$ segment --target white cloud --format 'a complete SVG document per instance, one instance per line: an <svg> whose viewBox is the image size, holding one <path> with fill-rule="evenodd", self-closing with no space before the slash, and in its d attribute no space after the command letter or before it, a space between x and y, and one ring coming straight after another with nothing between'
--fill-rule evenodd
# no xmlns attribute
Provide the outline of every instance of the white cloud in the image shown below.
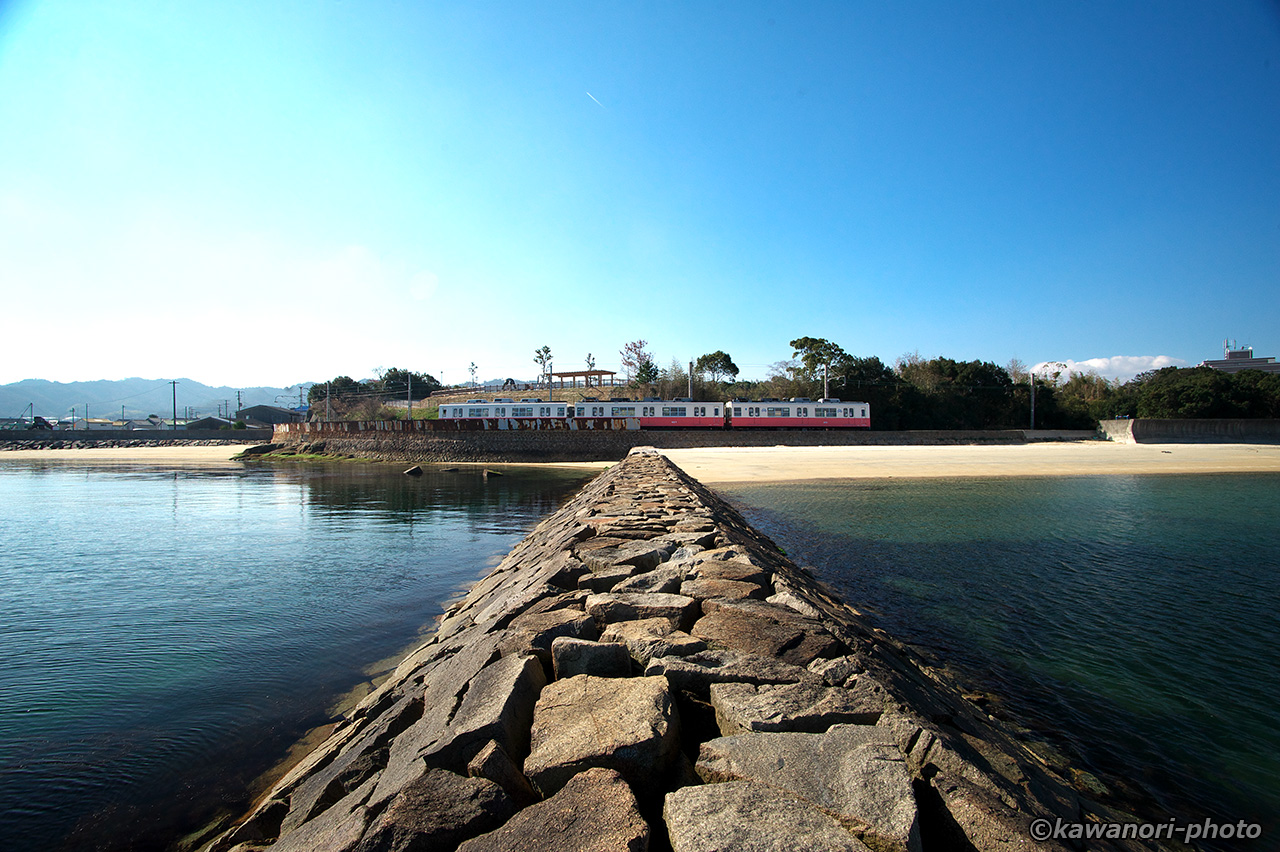
<svg viewBox="0 0 1280 852"><path fill-rule="evenodd" d="M1179 367L1187 366L1187 361L1163 355L1151 356L1119 356L1099 357L1078 361L1067 359L1060 361L1040 362L1032 367L1032 371L1043 376L1061 370L1063 374L1093 372L1105 378L1126 381L1132 378L1140 372L1172 366Z"/></svg>

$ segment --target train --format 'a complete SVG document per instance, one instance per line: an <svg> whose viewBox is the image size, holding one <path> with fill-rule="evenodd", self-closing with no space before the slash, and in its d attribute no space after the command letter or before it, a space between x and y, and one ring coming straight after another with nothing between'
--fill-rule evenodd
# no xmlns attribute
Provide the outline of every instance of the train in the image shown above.
<svg viewBox="0 0 1280 852"><path fill-rule="evenodd" d="M621 398L599 399L587 397L575 403L529 398L473 399L465 403L440 404L437 425L444 428L471 429L631 429L654 430L707 429L759 429L818 430L870 428L869 403L826 398L815 400L799 397L789 399L733 400L726 402L696 401L690 398L661 399L651 398L637 400Z"/></svg>

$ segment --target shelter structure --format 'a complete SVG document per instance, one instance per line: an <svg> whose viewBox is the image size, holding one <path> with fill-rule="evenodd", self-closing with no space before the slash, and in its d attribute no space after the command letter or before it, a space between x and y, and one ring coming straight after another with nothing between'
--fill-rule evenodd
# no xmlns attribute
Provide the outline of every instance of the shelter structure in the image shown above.
<svg viewBox="0 0 1280 852"><path fill-rule="evenodd" d="M593 370L553 372L552 377L559 381L559 387L566 387L566 380L570 381L568 387L578 387L578 378L583 379L583 386L588 388L595 387L611 386L615 385L616 371L598 370ZM607 384L604 378L608 377Z"/></svg>

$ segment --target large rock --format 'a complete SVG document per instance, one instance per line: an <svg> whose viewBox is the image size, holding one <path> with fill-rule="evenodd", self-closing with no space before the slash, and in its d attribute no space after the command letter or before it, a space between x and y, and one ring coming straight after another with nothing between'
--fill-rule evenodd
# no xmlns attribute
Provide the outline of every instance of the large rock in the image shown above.
<svg viewBox="0 0 1280 852"><path fill-rule="evenodd" d="M652 659L670 656L685 656L705 650L706 643L682 631L674 630L667 619L655 618L635 621L619 622L608 626L602 635L602 641L619 642L625 645L631 657L643 666L647 665Z"/></svg>
<svg viewBox="0 0 1280 852"><path fill-rule="evenodd" d="M708 601L704 609L705 615L692 627L691 634L707 641L711 647L778 658L795 665L806 666L815 658L835 656L848 650L815 620L803 617L791 610L759 601L746 600L729 602Z"/></svg>
<svg viewBox="0 0 1280 852"><path fill-rule="evenodd" d="M645 852L649 844L650 828L640 814L634 794L622 776L610 769L592 768L575 775L555 795L520 812L499 829L463 843L458 852L599 852Z"/></svg>
<svg viewBox="0 0 1280 852"><path fill-rule="evenodd" d="M759 584L729 579L710 578L684 581L679 590L681 594L701 600L714 599L738 599L751 598L763 600L767 595L766 590Z"/></svg>
<svg viewBox="0 0 1280 852"><path fill-rule="evenodd" d="M395 795L406 785L425 773L428 767L441 768L462 774L473 757L491 740L498 742L514 760L522 759L528 750L528 733L535 703L546 679L542 665L534 656L507 656L494 661L468 680L450 683L448 665L433 672L426 702L430 710L420 720L394 739L390 746L386 769L372 802L377 804ZM460 693L461 701L443 696Z"/></svg>
<svg viewBox="0 0 1280 852"><path fill-rule="evenodd" d="M560 680L583 674L610 678L627 677L631 674L631 659L625 645L609 642L593 642L563 637L553 640L552 653L555 677Z"/></svg>
<svg viewBox="0 0 1280 852"><path fill-rule="evenodd" d="M467 776L486 779L498 785L512 800L518 808L526 807L536 801L538 797L519 767L496 741L490 741L467 765Z"/></svg>
<svg viewBox="0 0 1280 852"><path fill-rule="evenodd" d="M725 651L707 650L686 656L655 658L645 667L645 676L665 676L674 688L691 693L705 700L709 695L709 685L717 683L739 682L753 684L779 684L803 682L818 683L819 677L803 668L771 658Z"/></svg>
<svg viewBox="0 0 1280 852"><path fill-rule="evenodd" d="M718 726L725 736L755 731L783 731L822 732L835 724L846 723L874 725L884 710L886 699L884 691L868 679L865 686L860 684L853 689L826 686L807 682L777 685L755 685L744 683L726 683L712 684L709 689L710 702L715 709Z"/></svg>
<svg viewBox="0 0 1280 852"><path fill-rule="evenodd" d="M592 572L610 572L621 566L630 566L637 572L652 570L664 561L676 547L675 543L663 541L652 542L641 540L634 540L615 547L594 548L579 550L579 557ZM659 533L663 530L659 526L654 532Z"/></svg>
<svg viewBox="0 0 1280 852"><path fill-rule="evenodd" d="M606 593L592 595L587 598L586 611L602 624L659 617L667 619L678 629L689 631L700 611L699 603L692 598L675 594L641 593Z"/></svg>
<svg viewBox="0 0 1280 852"><path fill-rule="evenodd" d="M673 852L835 852L869 852L868 847L839 825L837 821L803 799L770 786L751 780L680 788L666 796L663 813Z"/></svg>
<svg viewBox="0 0 1280 852"><path fill-rule="evenodd" d="M615 769L634 784L648 788L667 771L678 751L678 717L665 677L642 677L618 679L581 675L547 685L535 708L531 737L532 749L524 764L524 773L544 797L554 794L574 775L592 766Z"/></svg>
<svg viewBox="0 0 1280 852"><path fill-rule="evenodd" d="M833 815L875 849L920 852L920 843L917 808L907 765L890 732L877 726L839 725L822 734L790 733L757 733L726 737L702 744L696 768L700 777L711 783L750 779L784 789Z"/></svg>
<svg viewBox="0 0 1280 852"><path fill-rule="evenodd" d="M514 653L534 654L545 663L551 662L551 644L554 639L561 637L590 640L597 638L598 632L594 619L581 610L567 608L543 612L524 614L514 619L500 648L503 654Z"/></svg>
<svg viewBox="0 0 1280 852"><path fill-rule="evenodd" d="M444 770L432 770L404 788L369 827L354 852L407 852L411 850L452 848L462 841L499 827L515 813L514 803L497 784L482 778L466 778Z"/></svg>
<svg viewBox="0 0 1280 852"><path fill-rule="evenodd" d="M616 593L678 593L687 573L679 566L670 566L665 565L651 571L630 577L619 582L611 590Z"/></svg>

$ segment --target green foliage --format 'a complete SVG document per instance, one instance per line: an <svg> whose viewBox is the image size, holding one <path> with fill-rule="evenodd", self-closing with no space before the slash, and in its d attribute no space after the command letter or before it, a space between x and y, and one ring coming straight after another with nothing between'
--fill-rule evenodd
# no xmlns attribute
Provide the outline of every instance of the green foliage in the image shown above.
<svg viewBox="0 0 1280 852"><path fill-rule="evenodd" d="M658 382L661 377L661 372L657 366L651 358L646 357L639 362L636 369L635 376L635 382L641 385L652 384Z"/></svg>
<svg viewBox="0 0 1280 852"><path fill-rule="evenodd" d="M424 398L444 386L430 374L412 372L398 368L389 368L382 372L376 389L384 399L405 399L411 389L414 400Z"/></svg>
<svg viewBox="0 0 1280 852"><path fill-rule="evenodd" d="M700 356L695 363L695 373L706 373L712 382L719 382L723 377L736 378L740 371L728 354L721 350Z"/></svg>
<svg viewBox="0 0 1280 852"><path fill-rule="evenodd" d="M789 342L793 350L792 358L799 358L804 370L805 378L811 380L820 376L822 365L834 365L849 357L841 347L823 338L802 337Z"/></svg>

